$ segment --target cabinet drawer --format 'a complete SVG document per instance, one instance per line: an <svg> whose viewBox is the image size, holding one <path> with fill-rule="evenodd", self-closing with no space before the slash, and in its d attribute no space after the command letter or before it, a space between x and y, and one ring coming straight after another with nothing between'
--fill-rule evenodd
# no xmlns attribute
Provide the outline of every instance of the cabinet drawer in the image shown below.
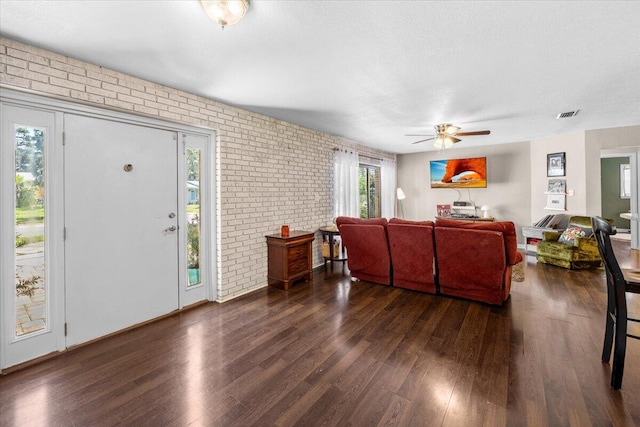
<svg viewBox="0 0 640 427"><path fill-rule="evenodd" d="M290 261L289 263L288 274L291 276L299 273L308 270L307 260L305 259L301 259L299 260Z"/></svg>
<svg viewBox="0 0 640 427"><path fill-rule="evenodd" d="M308 253L308 245L299 245L288 248L287 253L287 258L290 263L297 260L306 260Z"/></svg>

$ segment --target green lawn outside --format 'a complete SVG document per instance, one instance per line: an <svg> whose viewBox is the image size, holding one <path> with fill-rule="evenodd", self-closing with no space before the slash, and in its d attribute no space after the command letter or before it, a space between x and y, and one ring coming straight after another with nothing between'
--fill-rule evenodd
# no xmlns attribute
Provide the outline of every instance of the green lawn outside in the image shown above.
<svg viewBox="0 0 640 427"><path fill-rule="evenodd" d="M44 207L37 207L32 209L16 208L15 212L16 218L16 224L37 223L43 222L44 218Z"/></svg>
<svg viewBox="0 0 640 427"><path fill-rule="evenodd" d="M199 213L200 211L200 206L198 205L187 205L187 213Z"/></svg>

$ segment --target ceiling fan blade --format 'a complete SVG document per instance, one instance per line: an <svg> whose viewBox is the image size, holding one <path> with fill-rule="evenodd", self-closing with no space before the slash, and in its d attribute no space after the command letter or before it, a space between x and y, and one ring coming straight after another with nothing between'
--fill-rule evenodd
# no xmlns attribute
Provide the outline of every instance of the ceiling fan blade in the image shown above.
<svg viewBox="0 0 640 427"><path fill-rule="evenodd" d="M482 135L486 135L490 134L490 131L488 130L486 130L484 131L463 132L459 132L454 135L458 136L465 136Z"/></svg>
<svg viewBox="0 0 640 427"><path fill-rule="evenodd" d="M452 143L456 143L461 141L461 139L454 137L449 135L448 137L454 142Z"/></svg>
<svg viewBox="0 0 640 427"><path fill-rule="evenodd" d="M434 139L435 139L435 136L425 139L414 142L411 144L415 144L427 141Z"/></svg>

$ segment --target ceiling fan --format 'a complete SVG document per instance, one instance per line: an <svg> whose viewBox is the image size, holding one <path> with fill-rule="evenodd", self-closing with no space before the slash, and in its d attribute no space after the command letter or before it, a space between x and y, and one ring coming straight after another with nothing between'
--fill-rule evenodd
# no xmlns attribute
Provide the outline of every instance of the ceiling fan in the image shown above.
<svg viewBox="0 0 640 427"><path fill-rule="evenodd" d="M486 135L491 134L489 130L469 132L457 132L462 128L446 123L444 124L439 124L434 126L436 133L435 135L413 134L408 134L404 136L429 136L429 138L424 139L411 143L415 144L435 139L434 146L439 149L444 148L448 148L462 140L456 137L479 135Z"/></svg>

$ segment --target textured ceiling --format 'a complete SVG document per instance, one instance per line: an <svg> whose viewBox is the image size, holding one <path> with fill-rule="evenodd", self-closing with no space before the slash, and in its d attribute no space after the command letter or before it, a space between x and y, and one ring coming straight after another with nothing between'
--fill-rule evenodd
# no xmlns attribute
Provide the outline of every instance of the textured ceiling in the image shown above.
<svg viewBox="0 0 640 427"><path fill-rule="evenodd" d="M403 136L409 133L431 134L436 123L451 122L468 131L491 129L491 135L464 137L457 147L524 141L575 131L640 124L640 2L524 1L461 2L447 1L252 1L248 15L238 24L223 30L209 20L197 1L69 1L0 1L0 35L140 77L391 152L407 153L434 149L431 143L410 144L419 138ZM558 113L577 109L581 111L575 118L555 120Z"/></svg>

